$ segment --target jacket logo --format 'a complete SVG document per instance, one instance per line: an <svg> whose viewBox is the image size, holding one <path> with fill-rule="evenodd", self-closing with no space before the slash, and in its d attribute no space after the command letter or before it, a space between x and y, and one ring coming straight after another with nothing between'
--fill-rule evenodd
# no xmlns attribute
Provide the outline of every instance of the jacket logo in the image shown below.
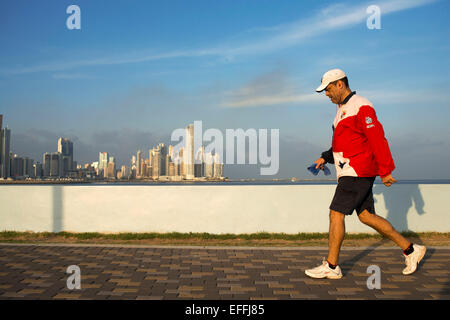
<svg viewBox="0 0 450 320"><path fill-rule="evenodd" d="M365 118L366 124L371 124L372 123L372 119L369 117L367 117Z"/></svg>
<svg viewBox="0 0 450 320"><path fill-rule="evenodd" d="M342 119L344 116L345 118L346 112L347 111L343 111L343 113L342 113L340 118Z"/></svg>
<svg viewBox="0 0 450 320"><path fill-rule="evenodd" d="M344 166L345 166L346 162L342 163L343 162L339 161L339 166L342 170Z"/></svg>

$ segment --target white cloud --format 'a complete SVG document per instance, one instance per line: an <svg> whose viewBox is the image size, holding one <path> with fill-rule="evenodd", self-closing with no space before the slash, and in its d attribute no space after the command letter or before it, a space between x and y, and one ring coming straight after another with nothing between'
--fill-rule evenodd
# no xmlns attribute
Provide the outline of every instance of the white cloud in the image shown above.
<svg viewBox="0 0 450 320"><path fill-rule="evenodd" d="M294 103L317 102L321 100L318 94L299 94L295 95L283 94L277 95L270 95L256 96L243 99L226 103L222 106L231 107L255 107L279 105L294 104Z"/></svg>
<svg viewBox="0 0 450 320"><path fill-rule="evenodd" d="M225 102L221 103L223 107L232 107L236 108L249 107L276 106L277 105L289 105L299 103L308 103L321 101L320 97L317 93L307 94L302 94L300 89L297 84L302 81L298 79L292 80L284 71L276 70L258 76L246 84L237 89L226 92L224 96Z"/></svg>
<svg viewBox="0 0 450 320"><path fill-rule="evenodd" d="M83 67L105 65L115 65L146 62L151 61L184 57L202 57L206 56L219 57L230 60L237 56L260 54L279 50L300 44L303 40L330 32L349 27L362 23L367 19L366 7L374 3L366 3L357 7L351 6L344 3L330 5L323 9L310 19L302 19L292 23L269 27L251 29L249 33L256 31L264 33L254 41L246 39L244 44L235 43L229 44L222 43L209 48L186 50L177 50L158 53L146 51L131 55L127 54L122 56L98 58L44 64L5 70L1 70L1 74L22 74L47 71L60 71ZM426 5L439 0L392 0L388 1L381 1L376 4L381 8L381 14L384 15Z"/></svg>
<svg viewBox="0 0 450 320"><path fill-rule="evenodd" d="M94 77L89 75L77 73L56 73L58 74L53 74L52 77L53 79L64 80L68 80L85 79L90 79Z"/></svg>

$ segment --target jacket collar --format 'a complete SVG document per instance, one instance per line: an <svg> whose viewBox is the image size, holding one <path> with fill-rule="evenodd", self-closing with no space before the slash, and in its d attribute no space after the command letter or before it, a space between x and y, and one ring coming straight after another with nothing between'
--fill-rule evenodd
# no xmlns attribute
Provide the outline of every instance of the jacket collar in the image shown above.
<svg viewBox="0 0 450 320"><path fill-rule="evenodd" d="M348 95L344 100L341 105L345 105L350 99L355 93L356 95L356 91L354 91L349 94Z"/></svg>

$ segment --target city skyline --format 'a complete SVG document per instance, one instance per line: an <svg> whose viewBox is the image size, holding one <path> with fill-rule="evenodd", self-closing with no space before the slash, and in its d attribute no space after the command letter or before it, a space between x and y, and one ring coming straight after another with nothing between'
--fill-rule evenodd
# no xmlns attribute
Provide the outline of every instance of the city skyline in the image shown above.
<svg viewBox="0 0 450 320"><path fill-rule="evenodd" d="M65 137L59 137L57 141L57 152L43 152L42 163L28 157L23 157L11 151L10 137L12 131L7 127L2 129L3 115L0 115L0 179L12 178L21 180L27 178L36 179L40 178L49 179L71 178L76 179L120 179L124 180L147 179L162 181L171 181L217 179L224 180L223 164L218 154L206 153L203 145L194 152L194 124L190 124L184 129L185 134L181 141L182 145L177 144L179 149L175 150L173 145L167 145L160 143L155 147L149 149L149 158L144 158L142 150L138 149L136 155L132 155L129 162L129 166L122 164L118 170L115 156L104 151L99 152L98 160L82 164L78 164L74 159L74 146L72 141Z"/></svg>
<svg viewBox="0 0 450 320"><path fill-rule="evenodd" d="M77 0L75 4L66 0L46 3L19 0L3 2L0 6L2 52L0 56L0 109L11 131L10 142L15 154L40 160L43 151L55 152L55 141L61 137L68 137L76 147L75 156L79 164L93 161L102 150L116 156L117 169L129 162L130 155L140 149L144 152L159 143L170 144L170 131L201 119L206 129L215 128L223 132L229 129L280 129L280 155L279 172L271 178L312 178L306 167L331 146L331 127L336 108L324 95L315 93L323 73L332 68L341 68L349 77L350 88L371 101L384 128L396 166L393 176L400 179L429 179L450 178L450 169L442 160L450 157L449 105L450 95L446 87L450 58L448 43L441 40L448 38L450 3L442 0L333 1L204 1L135 1L133 5L120 0L114 2ZM229 178L262 178L259 165L223 164ZM67 28L67 6L77 4L81 10L80 30ZM380 9L380 27L370 28L372 13L368 8L373 5Z"/></svg>

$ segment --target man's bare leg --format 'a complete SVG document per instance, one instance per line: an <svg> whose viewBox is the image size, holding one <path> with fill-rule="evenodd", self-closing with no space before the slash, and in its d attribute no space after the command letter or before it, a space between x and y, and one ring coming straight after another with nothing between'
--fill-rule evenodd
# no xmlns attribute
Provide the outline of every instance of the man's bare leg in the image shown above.
<svg viewBox="0 0 450 320"><path fill-rule="evenodd" d="M391 240L397 244L403 250L407 249L411 243L398 232L394 229L390 222L383 218L375 214L371 214L365 209L359 216L360 221L376 230L378 232Z"/></svg>
<svg viewBox="0 0 450 320"><path fill-rule="evenodd" d="M330 209L330 215L329 238L329 247L328 262L336 266L338 263L340 249L344 238L345 232L345 215L339 212Z"/></svg>

